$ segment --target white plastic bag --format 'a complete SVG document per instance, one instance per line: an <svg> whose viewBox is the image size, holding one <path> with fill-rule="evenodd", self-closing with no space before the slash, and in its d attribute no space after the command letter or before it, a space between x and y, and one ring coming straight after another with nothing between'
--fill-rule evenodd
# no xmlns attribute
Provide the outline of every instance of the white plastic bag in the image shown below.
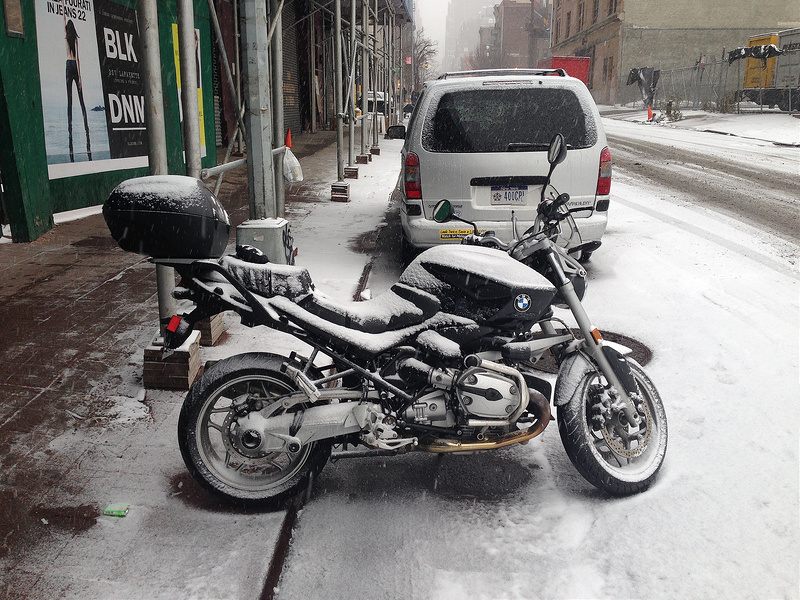
<svg viewBox="0 0 800 600"><path fill-rule="evenodd" d="M288 147L284 151L283 166L283 172L285 179L289 182L303 182L303 174L301 166L298 160Z"/></svg>

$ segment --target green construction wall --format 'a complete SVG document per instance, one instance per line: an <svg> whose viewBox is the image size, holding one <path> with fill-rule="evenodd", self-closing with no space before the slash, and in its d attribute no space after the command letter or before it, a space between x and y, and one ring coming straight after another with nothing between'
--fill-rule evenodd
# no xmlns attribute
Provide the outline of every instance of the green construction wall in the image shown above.
<svg viewBox="0 0 800 600"><path fill-rule="evenodd" d="M7 34L4 3L0 1L0 171L3 183L3 210L11 226L12 239L16 242L32 241L53 227L53 213L62 212L102 204L112 189L123 180L149 174L148 167L103 172L49 180L46 155L34 0L21 0L25 37ZM172 24L177 22L177 5L175 0L158 1L160 44L168 166L170 174L185 174L172 31ZM206 155L201 161L203 168L214 166L216 161L212 80L212 41L207 1L195 0L195 27L199 30L200 40ZM135 0L115 2L133 9L138 8ZM80 116L73 118L81 131Z"/></svg>

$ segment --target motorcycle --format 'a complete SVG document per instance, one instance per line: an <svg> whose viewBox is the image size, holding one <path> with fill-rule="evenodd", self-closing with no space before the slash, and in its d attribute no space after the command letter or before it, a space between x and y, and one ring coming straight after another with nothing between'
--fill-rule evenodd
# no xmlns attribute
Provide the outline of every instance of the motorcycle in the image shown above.
<svg viewBox="0 0 800 600"><path fill-rule="evenodd" d="M173 243L177 229L173 228L162 246L159 230L139 214L159 203L152 187L124 183L108 199L104 213L114 236L123 248L152 255L155 263L174 267L182 278L174 296L193 303L192 311L172 317L164 335L164 354L182 345L198 321L224 311L235 311L246 326L264 326L290 335L308 345L308 354L245 353L212 364L192 386L182 406L178 426L179 447L189 472L205 489L230 502L247 506L276 506L309 488L337 446L336 459L417 452L477 453L526 442L541 434L551 421L551 402L558 410L558 428L568 456L587 481L610 494L622 497L648 489L663 462L667 443L667 423L662 401L651 380L623 347L605 341L586 315L565 268L578 273L568 256L551 239L555 220L561 218L554 201L542 210L542 231L525 235L505 252L483 246L495 243L487 237L472 239L473 244L437 246L421 253L387 292L364 302L340 302L317 291L306 268L272 263L255 247L237 246L236 255L219 256L220 241L203 240L181 256ZM173 191L164 204L174 211L182 195L192 195L191 210L203 212L206 226L177 228L184 232L213 231L222 240L227 216L204 189L189 192ZM553 304L568 305L578 322L579 336L553 314ZM554 388L536 363L552 354L559 365ZM567 150L561 137L548 151L552 171ZM443 203L436 214L450 218L450 208ZM525 264L542 264L544 275Z"/></svg>

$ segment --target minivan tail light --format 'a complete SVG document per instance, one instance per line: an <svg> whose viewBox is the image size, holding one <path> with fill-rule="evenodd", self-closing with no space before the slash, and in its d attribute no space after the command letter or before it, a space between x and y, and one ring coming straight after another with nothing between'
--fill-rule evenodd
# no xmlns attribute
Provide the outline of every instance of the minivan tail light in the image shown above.
<svg viewBox="0 0 800 600"><path fill-rule="evenodd" d="M415 153L410 152L406 155L403 167L404 188L406 198L413 199L422 199L419 159Z"/></svg>
<svg viewBox="0 0 800 600"><path fill-rule="evenodd" d="M596 192L596 195L601 196L608 195L610 194L612 171L612 162L611 153L608 147L605 147L602 151L600 156L599 173Z"/></svg>

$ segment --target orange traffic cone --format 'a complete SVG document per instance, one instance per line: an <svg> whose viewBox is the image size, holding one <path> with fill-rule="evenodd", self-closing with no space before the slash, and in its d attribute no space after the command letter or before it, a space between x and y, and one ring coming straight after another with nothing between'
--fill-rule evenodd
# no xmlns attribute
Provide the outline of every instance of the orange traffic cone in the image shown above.
<svg viewBox="0 0 800 600"><path fill-rule="evenodd" d="M652 109L650 105L649 104L647 108L648 110L648 121L653 120L653 116L654 117Z"/></svg>
<svg viewBox="0 0 800 600"><path fill-rule="evenodd" d="M291 131L291 129L288 129L285 139L285 146L290 149L292 148Z"/></svg>

